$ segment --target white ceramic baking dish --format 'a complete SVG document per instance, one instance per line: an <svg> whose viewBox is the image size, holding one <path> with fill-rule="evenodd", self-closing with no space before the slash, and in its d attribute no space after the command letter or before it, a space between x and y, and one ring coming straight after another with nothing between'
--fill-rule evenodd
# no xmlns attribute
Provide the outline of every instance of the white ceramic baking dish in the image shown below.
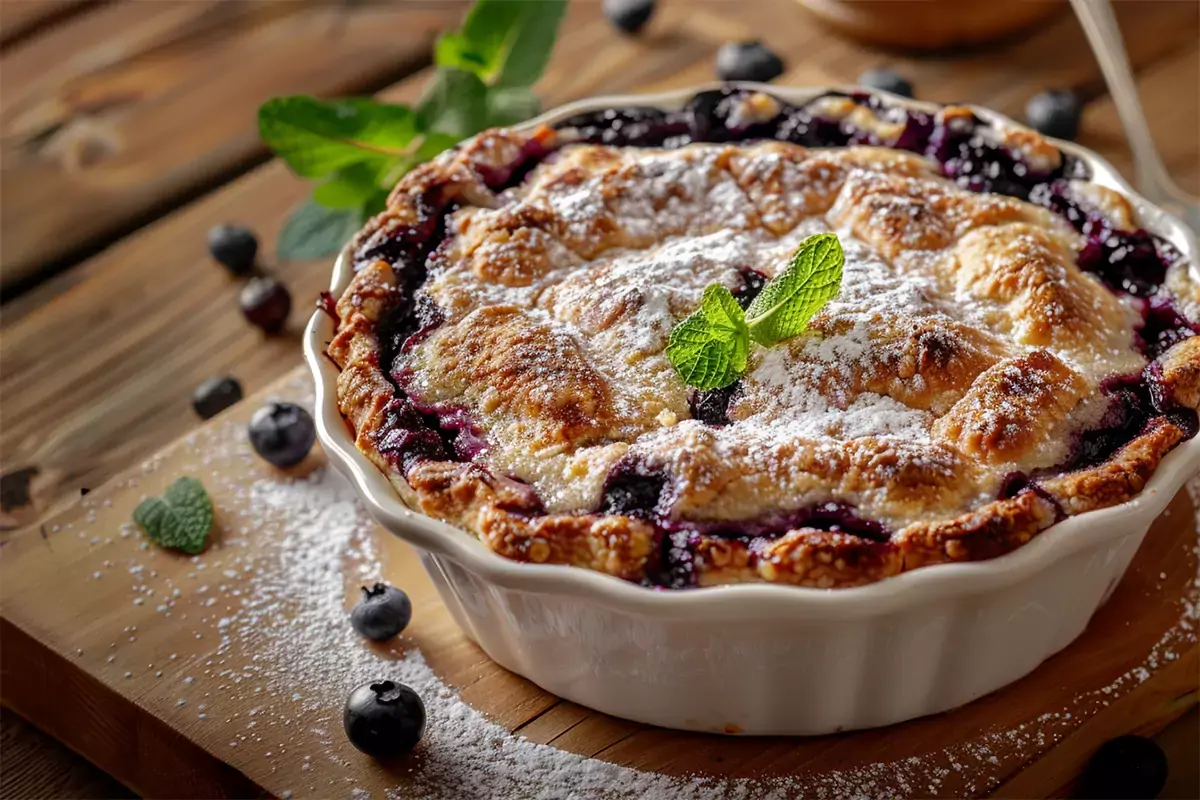
<svg viewBox="0 0 1200 800"><path fill-rule="evenodd" d="M1164 460L1139 497L1120 506L1069 518L1010 554L990 561L930 566L858 588L831 590L752 584L674 591L652 590L581 568L513 562L495 554L461 530L409 510L385 478L357 449L336 404L337 367L323 353L334 332L330 318L318 311L307 328L303 346L316 381L316 421L320 439L333 464L350 478L378 523L415 546L444 601L463 630L495 661L559 696L612 715L673 728L744 734L816 734L886 725L956 707L1018 679L1075 639L1117 584L1152 522L1200 464L1200 437L1184 443ZM1176 221L1137 196L1106 161L1075 144L1056 143L1091 166L1095 181L1129 195L1147 228L1169 239L1197 264L1196 240ZM605 97L567 105L526 124L551 123L582 111L633 105L678 108L704 86L659 95ZM761 87L765 91L799 104L835 87ZM335 268L330 291L339 297L352 275L348 258L342 257ZM982 117L1004 126L1017 124L986 109L974 109ZM929 110L934 107L888 95L889 101Z"/></svg>

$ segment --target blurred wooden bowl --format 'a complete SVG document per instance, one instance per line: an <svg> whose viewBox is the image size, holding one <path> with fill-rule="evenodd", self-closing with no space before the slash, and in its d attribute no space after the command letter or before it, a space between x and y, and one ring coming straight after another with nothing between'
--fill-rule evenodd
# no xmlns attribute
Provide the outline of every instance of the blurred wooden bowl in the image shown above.
<svg viewBox="0 0 1200 800"><path fill-rule="evenodd" d="M983 42L1014 33L1069 6L1061 0L797 0L800 4L826 23L855 38L876 44L924 50L944 49Z"/></svg>

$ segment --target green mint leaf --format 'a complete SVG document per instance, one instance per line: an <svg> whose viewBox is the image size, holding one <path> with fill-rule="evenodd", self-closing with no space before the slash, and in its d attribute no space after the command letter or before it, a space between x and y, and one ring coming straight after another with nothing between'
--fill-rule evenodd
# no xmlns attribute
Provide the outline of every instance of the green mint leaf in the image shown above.
<svg viewBox="0 0 1200 800"><path fill-rule="evenodd" d="M426 161L446 150L453 147L460 141L460 137L445 133L435 132L429 132L424 135L415 155L417 163Z"/></svg>
<svg viewBox="0 0 1200 800"><path fill-rule="evenodd" d="M459 68L443 67L438 69L418 106L417 115L423 129L462 138L468 137L482 130L487 126L488 98L488 88L476 73Z"/></svg>
<svg viewBox="0 0 1200 800"><path fill-rule="evenodd" d="M724 387L735 381L746 368L749 346L749 335L743 311L727 287L713 283L705 289L700 309L675 326L670 335L666 351L667 358L685 383L700 389L714 389Z"/></svg>
<svg viewBox="0 0 1200 800"><path fill-rule="evenodd" d="M438 40L435 50L435 62L438 66L453 67L474 73L491 87L530 86L539 78L549 58L566 6L565 0L477 0L470 10L460 32L443 34Z"/></svg>
<svg viewBox="0 0 1200 800"><path fill-rule="evenodd" d="M338 253L363 224L369 214L363 209L373 203L381 210L387 193L380 189L357 208L329 208L311 200L297 207L286 222L277 241L277 255L284 260L307 260L327 257Z"/></svg>
<svg viewBox="0 0 1200 800"><path fill-rule="evenodd" d="M490 90L487 99L487 127L508 127L526 121L541 113L541 103L536 94L524 86Z"/></svg>
<svg viewBox="0 0 1200 800"><path fill-rule="evenodd" d="M822 233L810 237L801 244L785 270L769 281L745 312L751 338L760 345L769 346L803 332L812 316L840 291L844 261L844 253L836 235L832 233Z"/></svg>
<svg viewBox="0 0 1200 800"><path fill-rule="evenodd" d="M332 178L316 186L313 192L313 200L326 207L335 209L358 208L381 191L383 177L405 163L400 158L385 163L363 162L352 164L335 172Z"/></svg>
<svg viewBox="0 0 1200 800"><path fill-rule="evenodd" d="M378 162L411 155L407 148L418 132L417 114L405 106L380 104L368 99L355 98L324 102L308 96L299 95L270 99L259 108L259 135L298 175L308 178L322 177L352 164L367 161Z"/></svg>
<svg viewBox="0 0 1200 800"><path fill-rule="evenodd" d="M185 476L178 479L167 489L162 498L152 497L143 501L133 512L133 521L142 528L150 539L160 546L183 551L192 554L201 552L204 548L213 523L213 505L204 487L197 479Z"/></svg>

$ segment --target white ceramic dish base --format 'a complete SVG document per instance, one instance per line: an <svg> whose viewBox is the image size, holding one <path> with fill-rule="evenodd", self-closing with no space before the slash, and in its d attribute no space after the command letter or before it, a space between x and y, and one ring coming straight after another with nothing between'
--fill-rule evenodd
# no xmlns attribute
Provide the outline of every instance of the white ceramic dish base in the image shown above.
<svg viewBox="0 0 1200 800"><path fill-rule="evenodd" d="M368 509L384 527L417 547L440 595L464 631L495 661L563 698L612 715L671 728L743 734L821 734L886 725L954 708L1017 680L1074 640L1118 583L1154 519L1200 464L1200 438L1185 442L1164 460L1141 494L1127 504L1066 519L1016 551L991 561L926 567L859 588L834 590L755 584L677 591L651 590L580 568L514 563L495 554L461 530L409 510L384 477L354 446L352 434L336 406L337 369L323 353L334 331L330 318L318 311L305 331L305 353L315 378L318 435L333 464L351 479ZM1195 264L1198 256L1176 220L1137 196L1105 160L1075 144L1055 143L1090 164L1096 182L1127 194L1148 229L1167 238ZM703 86L662 95L598 98L554 110L526 125L549 123L586 110L633 105L678 108ZM760 87L779 97L799 104L835 87ZM348 259L340 258L330 288L339 297L351 277ZM1001 126L1017 124L983 108L977 114ZM889 102L930 110L933 106L888 95Z"/></svg>

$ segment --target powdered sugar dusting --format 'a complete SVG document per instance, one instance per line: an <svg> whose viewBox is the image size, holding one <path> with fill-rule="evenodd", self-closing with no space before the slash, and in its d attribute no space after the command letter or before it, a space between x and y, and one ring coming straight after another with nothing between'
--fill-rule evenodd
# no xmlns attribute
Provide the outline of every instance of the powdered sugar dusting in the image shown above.
<svg viewBox="0 0 1200 800"><path fill-rule="evenodd" d="M696 309L705 286L717 283L738 292L782 271L805 237L835 229L846 253L841 292L810 321L808 332L769 349L751 345L750 363L724 408L731 429L709 438L718 442L737 435L752 441L723 466L769 479L784 453L832 453L838 445L885 448L945 491L939 518L955 517L995 498L1005 475L1063 464L1077 431L1099 422L1109 403L1095 391L1101 378L1142 368L1127 308L1109 291L1069 262L1084 240L1048 210L1013 198L966 192L942 178L920 156L879 148L812 150L769 141L741 146L693 145L673 150L567 146L536 167L526 181L501 193L494 207L457 211L456 235L438 252L425 290L448 314L446 324L405 357L414 393L470 412L490 445L478 457L493 470L531 483L549 512L590 511L601 505L605 476L626 451L650 454L684 499L666 512L696 520L733 519L731 504L752 519L781 511L774 497L762 493L756 505L707 488L726 479L711 473L687 476L684 463L707 457L690 447L709 444L689 429L663 434L691 417L697 401L672 368L664 353L673 326ZM871 501L889 495L886 475L856 484L831 480L837 463L814 464L782 491L793 499L785 507L832 500L850 505L895 532L930 519L930 507ZM453 349L439 346L474 314L499 308L516 313L511 335L484 348L486 324ZM1028 356L1043 349L1070 368L1082 388L1060 379L1036 388ZM560 388L586 372L587 404L572 404ZM1015 376L989 379L991 367L1006 367ZM721 408L705 405L708 423L720 419ZM516 372L523 381L504 398ZM480 367L463 379L463 364Z"/></svg>
<svg viewBox="0 0 1200 800"><path fill-rule="evenodd" d="M255 765L252 775L279 795L411 798L687 798L699 800L807 797L846 798L987 793L1007 778L1012 767L1045 752L1092 714L1146 680L1196 644L1200 588L1194 580L1179 601L1179 617L1141 662L1106 685L1066 699L1062 705L1011 728L982 731L951 747L909 758L864 764L837 771L755 779L663 775L570 753L517 736L471 707L431 669L421 651L426 641L404 637L383 648L366 644L351 631L346 611L347 591L385 574L377 530L344 480L325 467L297 479L269 471L248 452L241 424L229 423L198 434L187 444L196 459L186 470L205 479L225 529L219 541L190 561L184 575L163 569L164 560L178 557L140 546L138 535L93 534L94 514L77 534L95 548L106 579L128 580L133 595L159 605L151 621L113 632L113 646L102 668L124 685L126 673L143 680L154 674L150 687L171 700L173 722L235 765ZM423 697L429 716L428 731L414 758L386 773L350 748L340 728L341 706L351 686L382 676L408 684ZM207 655L176 657L171 641L194 639L206 643ZM126 654L142 640L157 640L159 651L149 665ZM97 509L108 499L102 490L84 501ZM1200 505L1200 477L1187 485L1195 503ZM155 460L143 470L148 476L160 468ZM134 480L123 491L137 492Z"/></svg>

